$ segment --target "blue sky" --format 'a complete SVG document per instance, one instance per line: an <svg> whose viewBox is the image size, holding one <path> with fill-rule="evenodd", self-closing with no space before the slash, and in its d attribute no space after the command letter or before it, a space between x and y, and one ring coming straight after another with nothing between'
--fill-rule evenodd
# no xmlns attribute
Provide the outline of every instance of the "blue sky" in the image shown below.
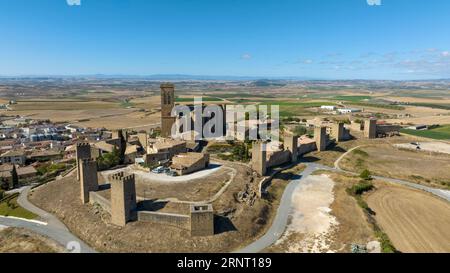
<svg viewBox="0 0 450 273"><path fill-rule="evenodd" d="M161 74L228 75L234 76L299 77L334 79L405 79L450 78L450 0L381 0L381 6L369 6L366 0L81 0L81 6L69 6L66 0L0 0L0 75L31 75L124 74L142 75Z"/></svg>

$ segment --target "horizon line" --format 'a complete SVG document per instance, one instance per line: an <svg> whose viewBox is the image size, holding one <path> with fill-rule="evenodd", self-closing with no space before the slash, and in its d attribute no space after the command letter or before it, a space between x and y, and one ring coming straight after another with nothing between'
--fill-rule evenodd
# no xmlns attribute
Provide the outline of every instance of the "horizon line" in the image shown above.
<svg viewBox="0 0 450 273"><path fill-rule="evenodd" d="M317 77L295 76L249 76L227 75L212 75L190 74L182 74L178 73L170 74L150 74L146 75L142 74L110 74L96 73L92 74L27 74L5 75L0 75L0 79L17 78L81 78L85 77L100 78L104 77L107 78L114 78L118 79L125 78L156 78L152 80L162 80L166 77L170 77L173 80L188 80L190 76L194 80L206 80L198 78L208 78L207 80L250 80L284 80L307 81L395 81L399 82L404 81L445 81L450 80L450 78L435 77L425 78L404 79L374 78L331 78Z"/></svg>

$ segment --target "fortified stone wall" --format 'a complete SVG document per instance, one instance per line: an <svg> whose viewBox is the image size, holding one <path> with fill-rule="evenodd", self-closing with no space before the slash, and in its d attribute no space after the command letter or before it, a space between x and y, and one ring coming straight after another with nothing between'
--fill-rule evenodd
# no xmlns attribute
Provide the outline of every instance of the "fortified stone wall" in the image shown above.
<svg viewBox="0 0 450 273"><path fill-rule="evenodd" d="M89 203L92 204L97 204L101 206L103 210L108 211L106 212L111 213L111 201L100 195L99 193L95 192L90 192L89 195Z"/></svg>
<svg viewBox="0 0 450 273"><path fill-rule="evenodd" d="M399 132L401 128L401 126L395 125L378 125L377 128L377 134L386 134Z"/></svg>
<svg viewBox="0 0 450 273"><path fill-rule="evenodd" d="M307 144L301 144L298 148L298 154L301 155L314 151L317 149L315 141L311 143Z"/></svg>
<svg viewBox="0 0 450 273"><path fill-rule="evenodd" d="M266 164L267 167L272 167L284 164L291 161L291 152L288 150L284 150L280 151L277 151L270 155L269 159Z"/></svg>
<svg viewBox="0 0 450 273"><path fill-rule="evenodd" d="M147 222L157 223L159 224L172 226L188 230L190 229L190 216L186 215L176 214L165 213L146 211L139 211L138 214L138 221Z"/></svg>

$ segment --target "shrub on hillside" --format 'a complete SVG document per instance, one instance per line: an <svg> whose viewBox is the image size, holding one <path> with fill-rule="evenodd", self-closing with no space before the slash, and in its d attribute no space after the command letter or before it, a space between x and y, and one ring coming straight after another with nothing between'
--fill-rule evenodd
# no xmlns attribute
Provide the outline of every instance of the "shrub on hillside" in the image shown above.
<svg viewBox="0 0 450 273"><path fill-rule="evenodd" d="M371 174L369 170L365 169L365 170L361 172L360 177L361 178L365 180L370 180L372 179Z"/></svg>
<svg viewBox="0 0 450 273"><path fill-rule="evenodd" d="M372 190L374 187L372 183L366 181L362 181L358 183L347 189L348 192L353 195L361 195L365 192Z"/></svg>

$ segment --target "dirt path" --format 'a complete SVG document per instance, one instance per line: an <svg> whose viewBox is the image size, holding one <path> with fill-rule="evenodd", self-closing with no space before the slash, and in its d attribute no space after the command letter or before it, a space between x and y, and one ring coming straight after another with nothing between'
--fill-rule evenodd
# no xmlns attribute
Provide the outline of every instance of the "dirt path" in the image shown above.
<svg viewBox="0 0 450 273"><path fill-rule="evenodd" d="M310 252L317 253L330 251L330 242L333 230L338 224L337 219L330 214L331 210L330 207L334 200L334 195L333 191L334 183L327 175L319 175L317 176L310 176L304 180L294 192L292 199L292 210L290 216L291 220L284 235L276 244L282 244L285 240L289 240L287 251L293 253L301 253ZM294 234L300 235L303 240L290 240Z"/></svg>
<svg viewBox="0 0 450 273"><path fill-rule="evenodd" d="M389 237L397 249L403 252L450 252L450 203L422 192L415 190L393 185L382 185L373 193L368 198L368 205L376 214L375 218Z"/></svg>

